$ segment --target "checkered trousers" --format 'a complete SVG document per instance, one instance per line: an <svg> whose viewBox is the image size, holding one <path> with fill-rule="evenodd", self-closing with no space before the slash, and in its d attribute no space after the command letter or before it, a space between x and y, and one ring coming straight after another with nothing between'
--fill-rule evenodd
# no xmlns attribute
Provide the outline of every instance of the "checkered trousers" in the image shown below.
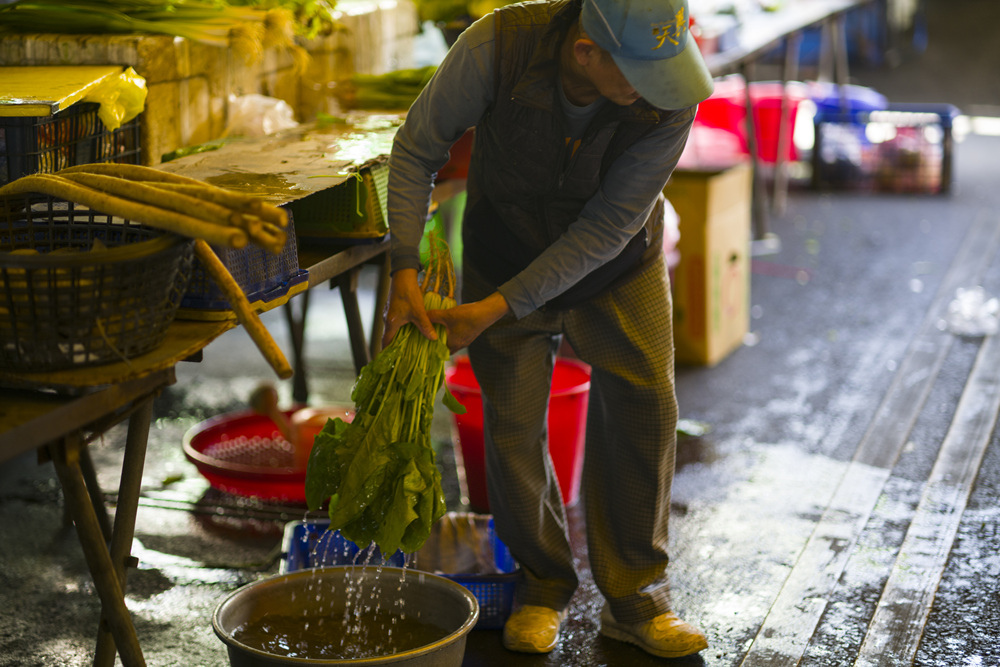
<svg viewBox="0 0 1000 667"><path fill-rule="evenodd" d="M518 591L519 602L563 609L579 585L568 536L566 514L547 447L546 414L556 353L563 334L579 358L592 366L582 487L589 560L595 580L619 622L644 621L669 609L667 537L671 484L674 470L677 412L675 395L671 299L663 256L629 279L576 308L560 311L539 310L519 320L508 316L488 329L469 347L470 359L484 398L485 444L489 500L498 534L520 564L526 578ZM486 296L470 266L466 267L463 299L467 302Z"/></svg>

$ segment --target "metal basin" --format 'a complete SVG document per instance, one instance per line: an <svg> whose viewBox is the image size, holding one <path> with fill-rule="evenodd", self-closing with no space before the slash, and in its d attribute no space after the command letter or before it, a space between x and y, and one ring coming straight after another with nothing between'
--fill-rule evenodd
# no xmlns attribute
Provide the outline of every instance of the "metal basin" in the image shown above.
<svg viewBox="0 0 1000 667"><path fill-rule="evenodd" d="M217 635L227 646L231 667L286 667L292 665L388 665L412 667L461 667L467 636L478 620L479 606L475 596L465 587L444 577L412 569L407 570L402 581L403 569L383 566L378 572L375 567L338 566L303 570L271 577L247 585L234 592L218 606L213 617L213 627ZM401 601L408 614L419 613L421 619L448 632L445 637L427 645L393 654L359 659L312 659L269 653L243 643L234 638L234 633L243 625L271 614L304 614L307 605L326 610L332 615L343 614L348 604L348 587L383 585L385 593Z"/></svg>

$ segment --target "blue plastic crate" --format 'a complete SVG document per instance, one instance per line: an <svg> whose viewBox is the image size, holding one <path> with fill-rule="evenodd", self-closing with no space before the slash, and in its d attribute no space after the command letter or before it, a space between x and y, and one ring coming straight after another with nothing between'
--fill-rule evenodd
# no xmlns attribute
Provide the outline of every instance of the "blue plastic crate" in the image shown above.
<svg viewBox="0 0 1000 667"><path fill-rule="evenodd" d="M355 544L342 536L339 531L329 531L329 520L294 521L286 525L282 549L282 559L279 569L281 574L317 567L337 565L384 565L398 567L403 567L406 555L399 551L388 558L384 558L376 546L370 556Z"/></svg>
<svg viewBox="0 0 1000 667"><path fill-rule="evenodd" d="M813 186L818 189L848 189L857 191L944 194L951 192L953 173L953 148L952 125L959 112L956 107L946 104L889 104L887 109L855 109L845 113L835 112L819 112L815 118L815 143L812 156Z"/></svg>
<svg viewBox="0 0 1000 667"><path fill-rule="evenodd" d="M266 303L304 289L308 281L308 271L299 268L297 242L295 228L289 215L286 243L280 254L276 255L253 243L238 249L213 246L213 250L252 304L259 302ZM181 306L179 317L194 319L212 319L212 312L228 312L232 307L222 291L200 262L196 260Z"/></svg>
<svg viewBox="0 0 1000 667"><path fill-rule="evenodd" d="M343 537L339 531L330 531L328 519L289 522L285 528L279 572L286 573L316 567L340 565L362 565L403 567L406 562L406 555L399 551L385 559L375 546L371 555ZM494 534L492 517L489 517L487 530L497 574L437 573L464 586L473 593L479 603L480 611L476 629L501 629L512 610L515 585L518 577L517 567L508 549ZM418 552L416 569L420 569L420 552Z"/></svg>

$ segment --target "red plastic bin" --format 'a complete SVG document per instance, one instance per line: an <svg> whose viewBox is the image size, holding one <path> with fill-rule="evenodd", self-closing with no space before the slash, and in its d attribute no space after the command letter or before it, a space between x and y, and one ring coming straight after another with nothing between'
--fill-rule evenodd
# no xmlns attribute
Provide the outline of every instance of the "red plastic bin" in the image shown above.
<svg viewBox="0 0 1000 667"><path fill-rule="evenodd" d="M784 86L779 82L750 82L750 95L754 113L754 125L757 144L757 157L765 163L775 163L777 158L782 100L787 95L789 112L786 138L788 149L783 159L790 161L799 159L791 137L800 103L808 99L808 91L801 82L789 82ZM732 76L716 80L714 93L699 105L695 124L727 131L737 136L745 153L749 154L746 126L746 88L741 77Z"/></svg>
<svg viewBox="0 0 1000 667"><path fill-rule="evenodd" d="M551 386L548 420L549 450L565 505L570 506L577 503L583 464L587 408L589 399L590 379L590 367L580 361L559 357L556 362ZM483 429L483 411L481 390L467 357L459 357L446 372L446 383L450 391L467 410L464 415L454 415L455 437L460 448L468 490L470 506L477 511L487 512L489 507L485 469L485 451Z"/></svg>

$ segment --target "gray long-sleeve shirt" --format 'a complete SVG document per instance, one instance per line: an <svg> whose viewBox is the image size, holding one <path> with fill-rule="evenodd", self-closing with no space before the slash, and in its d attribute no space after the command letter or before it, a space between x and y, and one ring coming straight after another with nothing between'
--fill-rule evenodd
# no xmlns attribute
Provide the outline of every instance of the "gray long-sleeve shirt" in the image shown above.
<svg viewBox="0 0 1000 667"><path fill-rule="evenodd" d="M432 80L413 104L395 138L390 161L388 207L392 243L391 258L393 270L419 267L419 243L424 229L436 172L448 161L450 147L469 128L474 126L492 103L495 92L494 71L494 20L490 14L470 26L450 50ZM578 218L564 234L527 267L498 289L517 318L523 317L575 284L583 276L616 256L642 226L680 156L695 112L695 107L677 115L677 122L663 124L627 149L608 170L599 192L585 205Z"/></svg>

